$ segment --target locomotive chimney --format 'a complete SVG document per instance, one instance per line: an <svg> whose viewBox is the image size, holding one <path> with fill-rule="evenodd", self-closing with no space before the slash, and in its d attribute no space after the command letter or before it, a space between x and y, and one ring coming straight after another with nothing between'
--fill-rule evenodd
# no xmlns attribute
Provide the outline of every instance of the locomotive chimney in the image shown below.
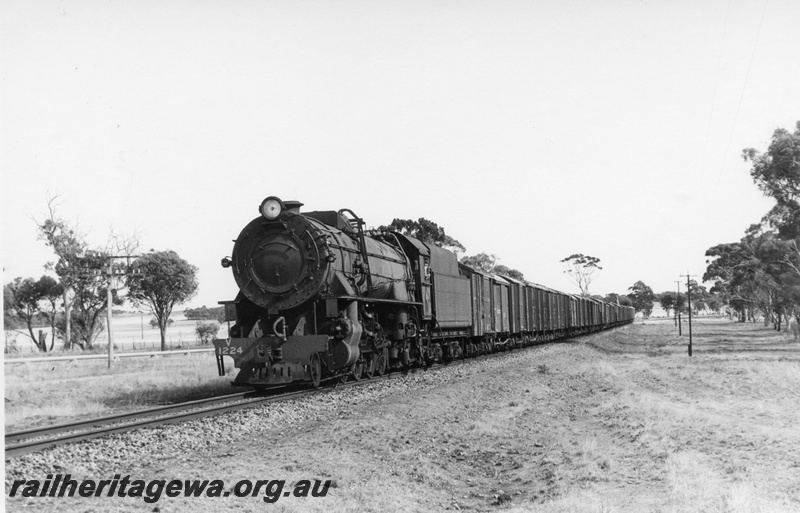
<svg viewBox="0 0 800 513"><path fill-rule="evenodd" d="M284 204L285 208L285 212L296 214L300 214L300 209L303 205L303 203L298 201L291 200L289 201L285 201Z"/></svg>

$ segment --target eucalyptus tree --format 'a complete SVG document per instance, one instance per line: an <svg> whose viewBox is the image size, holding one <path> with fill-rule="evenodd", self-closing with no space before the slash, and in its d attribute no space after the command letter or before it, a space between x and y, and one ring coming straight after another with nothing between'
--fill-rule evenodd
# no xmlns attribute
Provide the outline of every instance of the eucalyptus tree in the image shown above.
<svg viewBox="0 0 800 513"><path fill-rule="evenodd" d="M166 351L166 330L171 320L170 316L175 305L185 302L195 295L198 287L197 276L197 268L180 257L175 251L153 251L137 258L130 266L128 273L127 284L129 288L128 297L136 304L146 304L154 316L161 335L161 349Z"/></svg>
<svg viewBox="0 0 800 513"><path fill-rule="evenodd" d="M776 205L762 218L762 223L777 229L777 236L786 242L787 253L781 257L780 263L800 277L800 121L797 121L794 133L780 127L774 131L767 152L760 152L753 148L744 148L742 155L745 161L751 162L750 174L758 188L766 195L776 200Z"/></svg>
<svg viewBox="0 0 800 513"><path fill-rule="evenodd" d="M448 249L456 253L465 253L465 247L457 240L447 235L444 228L439 226L434 222L421 217L416 221L409 219L402 219L396 218L387 226L381 226L380 229L387 229L396 231L405 235L412 236L424 242Z"/></svg>
<svg viewBox="0 0 800 513"><path fill-rule="evenodd" d="M647 286L644 282L640 280L627 289L631 292L628 295L636 312L642 312L645 319L651 315L656 297L651 287Z"/></svg>
<svg viewBox="0 0 800 513"><path fill-rule="evenodd" d="M31 278L18 278L4 286L4 303L5 313L14 316L24 324L34 345L42 352L48 351L46 340L48 336L40 331L39 336L34 335L34 325L40 325L43 320L49 321L51 329L51 341L49 350L52 351L55 339L55 316L56 304L61 292L60 284L54 278L45 275L38 280ZM50 309L43 305L49 304Z"/></svg>
<svg viewBox="0 0 800 513"><path fill-rule="evenodd" d="M583 297L589 296L589 286L596 276L597 271L602 270L599 258L582 254L573 254L559 261L564 264L566 268L564 272L574 281L579 288Z"/></svg>
<svg viewBox="0 0 800 513"><path fill-rule="evenodd" d="M57 257L57 261L47 263L45 267L54 271L60 279L63 296L63 305L65 310L64 349L70 349L71 345L72 325L72 313L71 309L73 302L71 295L72 289L75 282L85 266L80 260L89 248L83 237L73 226L58 215L56 209L57 196L48 200L48 217L37 224L40 239L44 241L47 246L51 247Z"/></svg>

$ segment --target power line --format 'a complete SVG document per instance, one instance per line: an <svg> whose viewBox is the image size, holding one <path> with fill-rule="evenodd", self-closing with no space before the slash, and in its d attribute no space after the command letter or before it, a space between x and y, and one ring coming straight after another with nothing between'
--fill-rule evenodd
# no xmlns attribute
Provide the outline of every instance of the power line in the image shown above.
<svg viewBox="0 0 800 513"><path fill-rule="evenodd" d="M767 10L769 0L765 0L764 6L756 37L751 54L744 82L731 128L729 139L723 158L723 161L720 173L724 167L724 161L730 149L734 135L740 112L741 106L746 90L748 84L755 55Z"/></svg>

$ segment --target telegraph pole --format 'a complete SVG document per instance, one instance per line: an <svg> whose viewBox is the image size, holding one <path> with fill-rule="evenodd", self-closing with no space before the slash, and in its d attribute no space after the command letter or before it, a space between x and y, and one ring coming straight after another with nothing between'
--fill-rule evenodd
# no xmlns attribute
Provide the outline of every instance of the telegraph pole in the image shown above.
<svg viewBox="0 0 800 513"><path fill-rule="evenodd" d="M108 343L108 368L112 368L113 358L113 332L112 325L113 315L112 308L113 304L112 285L115 278L129 275L126 269L119 272L115 272L113 264L115 259L126 259L129 268L131 258L138 258L138 255L128 255L118 256L108 255L107 280L107 321Z"/></svg>
<svg viewBox="0 0 800 513"><path fill-rule="evenodd" d="M691 311L691 307L690 278L696 275L690 275L687 269L687 275L680 275L687 278L687 299L688 303L689 323L689 333L688 356L691 357L692 355L692 334Z"/></svg>
<svg viewBox="0 0 800 513"><path fill-rule="evenodd" d="M113 257L109 257L108 262L107 275L108 279L107 294L107 321L108 343L108 368L112 368L113 354L113 336L112 321L113 317L112 308L113 303L112 296L113 265Z"/></svg>
<svg viewBox="0 0 800 513"><path fill-rule="evenodd" d="M680 284L680 280L676 280L677 288L677 293L675 305L675 309L677 314L679 332L679 336L682 336L682 326L681 315L679 305L679 300L680 290L679 292Z"/></svg>

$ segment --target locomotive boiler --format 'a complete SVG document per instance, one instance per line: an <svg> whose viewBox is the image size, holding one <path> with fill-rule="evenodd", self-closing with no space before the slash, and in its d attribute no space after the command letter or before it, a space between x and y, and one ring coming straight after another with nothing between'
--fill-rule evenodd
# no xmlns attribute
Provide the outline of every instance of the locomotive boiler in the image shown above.
<svg viewBox="0 0 800 513"><path fill-rule="evenodd" d="M230 268L240 291L234 301L223 302L228 318L236 323L229 329L229 338L214 341L220 374L224 374L223 356L231 356L239 372L233 384L260 387L303 381L318 385L324 379L381 375L393 364L410 362L421 357L420 344L419 303L415 301L414 293L421 278L419 266L411 262L395 234L366 234L363 221L350 210L300 212L301 203L268 196L259 206L260 215L245 226L235 241L232 255L221 260L223 267Z"/></svg>

